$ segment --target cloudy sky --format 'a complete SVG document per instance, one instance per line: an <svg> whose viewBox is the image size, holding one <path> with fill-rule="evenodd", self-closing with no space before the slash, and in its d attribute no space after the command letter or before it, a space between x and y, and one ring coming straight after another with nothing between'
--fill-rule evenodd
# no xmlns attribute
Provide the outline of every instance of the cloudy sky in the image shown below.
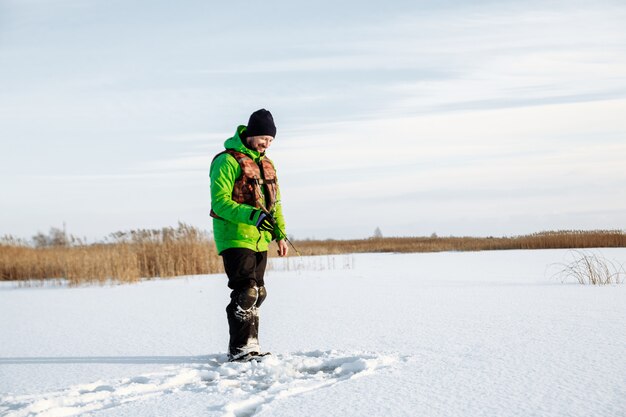
<svg viewBox="0 0 626 417"><path fill-rule="evenodd" d="M181 221L210 230L208 165L238 124L245 124L250 112L263 107L273 112L279 130L269 154L278 168L289 234L299 238L368 238L378 226L386 236L439 235L515 235L555 229L625 229L626 217L626 4L622 1L399 1L242 1L0 0L0 233L26 237L66 223L69 232L95 240L115 231L173 225Z"/></svg>

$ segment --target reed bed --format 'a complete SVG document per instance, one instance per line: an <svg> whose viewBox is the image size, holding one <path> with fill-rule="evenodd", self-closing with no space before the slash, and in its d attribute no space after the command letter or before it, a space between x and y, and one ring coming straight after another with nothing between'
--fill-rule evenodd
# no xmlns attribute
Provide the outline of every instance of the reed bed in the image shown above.
<svg viewBox="0 0 626 417"><path fill-rule="evenodd" d="M133 282L143 278L165 277L217 273L223 271L223 267L209 234L189 225L180 223L177 228L167 228L152 230L138 230L127 232L118 232L111 235L108 242L88 245L82 244L45 247L31 247L24 245L16 245L0 244L0 280L9 280L13 281L47 279L65 279L72 285L89 282Z"/></svg>
<svg viewBox="0 0 626 417"><path fill-rule="evenodd" d="M171 227L153 230L137 230L113 233L105 242L86 244L76 239L58 240L62 243L39 247L34 247L23 240L8 238L0 239L0 281L22 281L44 279L65 279L72 285L91 282L133 282L143 278L164 277L218 273L223 272L223 265L209 233L180 222L176 228ZM302 255L322 255L379 252L421 252L532 249L626 247L626 233L618 230L570 231L545 232L513 237L419 237L375 238L356 240L299 240L293 242ZM276 256L275 248L271 248L268 255Z"/></svg>
<svg viewBox="0 0 626 417"><path fill-rule="evenodd" d="M514 237L420 237L374 238L358 240L325 240L321 241L307 240L299 241L295 244L302 255L312 255L375 252L398 252L402 253L423 252L500 250L527 249L597 248L604 247L626 247L626 233L618 230L605 230L585 231L566 230L562 231L550 231Z"/></svg>

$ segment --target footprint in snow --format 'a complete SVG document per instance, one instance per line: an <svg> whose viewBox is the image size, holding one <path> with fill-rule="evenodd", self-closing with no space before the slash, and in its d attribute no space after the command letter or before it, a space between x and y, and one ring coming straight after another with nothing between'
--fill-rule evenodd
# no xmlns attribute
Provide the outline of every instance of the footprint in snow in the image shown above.
<svg viewBox="0 0 626 417"><path fill-rule="evenodd" d="M331 386L345 380L369 374L378 369L386 367L399 360L398 356L369 353L350 353L334 351L314 351L264 357L262 360L243 363L226 362L226 355L211 355L202 358L207 360L202 363L165 367L163 371L109 381L103 381L73 386L60 391L29 395L9 396L0 400L0 414L10 417L51 416L73 416L117 406L134 401L179 391L185 391L218 394L213 398L219 398L219 403L206 405L222 417L250 417L275 400Z"/></svg>

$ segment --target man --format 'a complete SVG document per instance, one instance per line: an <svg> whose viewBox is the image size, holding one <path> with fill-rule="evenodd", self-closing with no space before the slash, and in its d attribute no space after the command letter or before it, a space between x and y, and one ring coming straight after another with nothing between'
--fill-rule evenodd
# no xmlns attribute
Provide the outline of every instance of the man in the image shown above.
<svg viewBox="0 0 626 417"><path fill-rule="evenodd" d="M263 108L251 114L247 126L238 126L234 136L224 143L226 150L220 153L213 159L210 170L211 186L211 215L213 219L214 237L218 253L222 256L231 294L231 300L226 309L229 326L229 361L243 361L266 354L261 352L258 341L259 309L267 294L264 283L268 244L275 239L278 245L278 256L287 256L288 250L286 242L285 225L280 200L280 194L274 165L265 155L276 134L276 127L271 113Z"/></svg>

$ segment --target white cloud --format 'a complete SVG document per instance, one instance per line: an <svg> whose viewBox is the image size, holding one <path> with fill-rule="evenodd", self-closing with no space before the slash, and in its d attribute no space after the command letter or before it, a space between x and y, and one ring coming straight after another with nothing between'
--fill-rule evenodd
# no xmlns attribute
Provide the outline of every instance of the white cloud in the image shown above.
<svg viewBox="0 0 626 417"><path fill-rule="evenodd" d="M158 199L170 201L172 209L207 206L208 166L224 141L255 107L270 107L278 122L279 134L270 154L278 166L291 228L297 234L310 233L310 207L321 202L329 235L345 236L367 224L368 235L377 224L368 224L374 216L381 227L415 224L415 217L431 224L461 225L460 218L489 234L495 224L501 230L508 215L530 231L541 213L568 213L568 219L580 219L591 212L595 222L603 212L616 223L624 218L614 214L626 208L623 168L626 103L626 6L605 1L581 8L571 4L473 4L356 19L318 29L312 21L278 23L257 36L263 47L250 51L247 25L234 33L220 31L188 14L172 23L179 31L164 31L153 23L172 20L155 9L151 18L141 22L141 35L129 14L119 21L119 11L105 3L74 13L75 0L46 18L26 2L19 22L9 27L9 45L0 45L7 58L0 87L5 92L0 107L1 165L4 173L46 173L3 187L16 212L37 214L38 196L75 195L95 202L84 206L84 217L95 210L123 213L131 209L148 214L161 206ZM107 36L115 21L115 39L135 35L129 45L118 45ZM105 12L94 31L83 19L94 15ZM195 221L204 225L206 210L197 210ZM146 48L154 42L153 35L159 39L159 48ZM7 229L14 216L7 212ZM64 201L55 200L61 213ZM48 24L33 26L41 18ZM64 23L78 19L76 27ZM33 64L49 60L48 66Z"/></svg>
<svg viewBox="0 0 626 417"><path fill-rule="evenodd" d="M477 234L490 223L489 212L494 219L509 215L527 219L530 213L561 213L570 219L579 218L575 213L626 210L626 194L620 184L626 183L626 172L622 169L626 146L621 132L626 132L626 99L601 102L551 105L418 116L331 126L329 131L316 133L299 141L300 148L281 151L279 142L273 151L282 173L281 183L288 206L295 215L296 224L306 224L307 207L320 207L323 221L354 228L376 216L381 226L411 222L410 218L422 218L426 222L453 220L461 214L479 219L471 232ZM534 232L532 224L511 224L507 232Z"/></svg>

